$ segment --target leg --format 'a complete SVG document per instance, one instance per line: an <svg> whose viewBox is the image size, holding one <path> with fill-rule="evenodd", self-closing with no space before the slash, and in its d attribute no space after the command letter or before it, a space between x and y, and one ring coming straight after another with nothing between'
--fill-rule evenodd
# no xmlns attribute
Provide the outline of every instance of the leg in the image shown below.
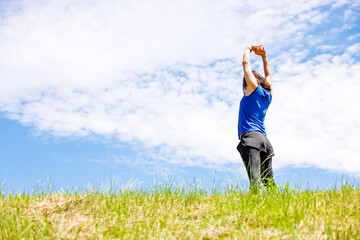
<svg viewBox="0 0 360 240"><path fill-rule="evenodd" d="M250 186L253 190L253 188L257 189L260 188L261 183L260 182L260 151L257 149L252 147L244 146L240 145L239 143L238 148L244 163L250 182Z"/></svg>
<svg viewBox="0 0 360 240"><path fill-rule="evenodd" d="M260 156L261 158L261 168L260 166L261 172L261 179L265 187L274 186L275 186L275 183L273 175L272 162L272 157L266 153L265 152L261 152Z"/></svg>

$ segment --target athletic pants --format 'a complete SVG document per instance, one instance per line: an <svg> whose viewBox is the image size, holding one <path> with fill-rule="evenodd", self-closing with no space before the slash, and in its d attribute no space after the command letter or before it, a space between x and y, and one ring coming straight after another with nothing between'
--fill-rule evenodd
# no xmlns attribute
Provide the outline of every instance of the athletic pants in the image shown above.
<svg viewBox="0 0 360 240"><path fill-rule="evenodd" d="M275 184L274 179L272 165L272 158L274 154L272 146L270 142L265 135L259 132L255 131L250 131L252 132L247 132L241 135L241 139L239 144L238 144L237 148L243 160L250 182L250 186L259 188L261 184L260 180L262 181L265 187L271 186Z"/></svg>

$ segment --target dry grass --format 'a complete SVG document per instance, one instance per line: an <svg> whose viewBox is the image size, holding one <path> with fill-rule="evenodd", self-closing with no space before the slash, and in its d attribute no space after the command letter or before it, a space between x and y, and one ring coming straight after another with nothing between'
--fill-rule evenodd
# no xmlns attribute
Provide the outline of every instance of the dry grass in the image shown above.
<svg viewBox="0 0 360 240"><path fill-rule="evenodd" d="M58 229L61 234L60 238L61 237L67 239L73 237L75 232L77 237L85 239L91 237L95 233L94 220L93 216L87 211L76 210L75 206L84 201L85 197L77 199L73 196L65 198L63 194L58 193L46 197L37 201L31 202L24 210L22 217L30 219L31 222L45 222L52 226L53 229Z"/></svg>

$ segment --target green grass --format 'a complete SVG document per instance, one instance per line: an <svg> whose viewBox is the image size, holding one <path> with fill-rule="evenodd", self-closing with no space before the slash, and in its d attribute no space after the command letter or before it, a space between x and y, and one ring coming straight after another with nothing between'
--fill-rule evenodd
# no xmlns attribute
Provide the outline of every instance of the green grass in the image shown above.
<svg viewBox="0 0 360 240"><path fill-rule="evenodd" d="M0 239L359 239L360 233L360 189L350 184L345 184L340 187L326 190L297 190L285 185L275 190L252 193L239 188L230 186L225 190L220 192L215 190L208 192L195 186L189 188L183 187L157 186L151 189L123 190L114 193L110 191L92 190L81 192L50 193L44 192L33 194L5 194L2 190L0 197Z"/></svg>

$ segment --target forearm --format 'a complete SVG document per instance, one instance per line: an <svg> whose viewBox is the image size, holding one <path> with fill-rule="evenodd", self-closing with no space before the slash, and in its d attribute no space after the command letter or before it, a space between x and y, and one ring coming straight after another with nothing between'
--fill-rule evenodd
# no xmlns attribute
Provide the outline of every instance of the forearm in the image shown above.
<svg viewBox="0 0 360 240"><path fill-rule="evenodd" d="M247 47L245 50L243 57L243 65L244 71L247 70L251 70L250 65L250 47Z"/></svg>
<svg viewBox="0 0 360 240"><path fill-rule="evenodd" d="M267 59L266 55L263 55L262 57L264 70L265 78L268 78L266 77L271 76L270 66Z"/></svg>

